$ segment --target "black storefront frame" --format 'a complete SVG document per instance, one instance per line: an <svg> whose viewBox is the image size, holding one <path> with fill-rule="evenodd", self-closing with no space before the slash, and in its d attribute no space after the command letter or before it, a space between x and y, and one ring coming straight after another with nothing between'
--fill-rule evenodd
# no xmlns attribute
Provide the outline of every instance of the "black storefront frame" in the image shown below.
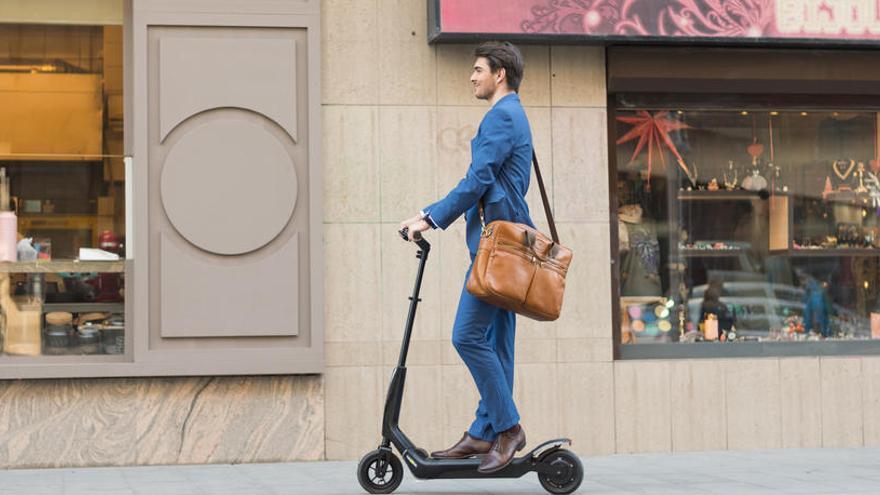
<svg viewBox="0 0 880 495"><path fill-rule="evenodd" d="M765 92L754 94L736 94L729 91L730 80L711 82L701 81L696 91L659 93L655 90L674 89L661 81L643 80L632 85L618 81L612 85L606 49L607 127L610 243L612 268L611 273L613 359L618 360L758 358L768 357L839 356L880 355L880 340L845 340L790 342L718 342L621 344L621 321L619 239L617 212L618 204L617 180L618 176L616 119L619 98L628 98L644 106L697 109L703 110L730 109L732 105L749 110L784 109L794 111L811 111L856 110L866 112L880 112L880 87L873 88L860 82L836 81L823 87L830 93L797 94L784 91L790 81L774 80L758 82ZM639 92L617 91L617 88L634 89L651 86L656 92ZM819 86L800 84L798 88L815 89ZM791 52L807 51L802 47Z"/></svg>

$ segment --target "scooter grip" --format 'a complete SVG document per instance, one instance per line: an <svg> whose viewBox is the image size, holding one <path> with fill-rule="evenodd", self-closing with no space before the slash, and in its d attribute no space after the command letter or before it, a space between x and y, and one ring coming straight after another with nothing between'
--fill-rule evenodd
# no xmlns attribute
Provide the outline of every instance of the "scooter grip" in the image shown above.
<svg viewBox="0 0 880 495"><path fill-rule="evenodd" d="M404 227L398 231L401 237L406 241L410 241L409 236L409 227ZM418 241L422 240L422 236L420 232L416 232L413 236L413 241L419 242Z"/></svg>

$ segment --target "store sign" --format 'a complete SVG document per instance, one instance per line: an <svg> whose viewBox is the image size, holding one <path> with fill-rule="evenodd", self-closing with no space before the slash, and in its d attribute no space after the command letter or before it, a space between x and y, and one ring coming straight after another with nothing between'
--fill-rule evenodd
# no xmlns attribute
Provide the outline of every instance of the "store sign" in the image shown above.
<svg viewBox="0 0 880 495"><path fill-rule="evenodd" d="M755 42L847 43L877 43L880 39L880 0L429 0L429 11L433 24L432 40L458 40L493 36L513 40L582 40L683 41Z"/></svg>

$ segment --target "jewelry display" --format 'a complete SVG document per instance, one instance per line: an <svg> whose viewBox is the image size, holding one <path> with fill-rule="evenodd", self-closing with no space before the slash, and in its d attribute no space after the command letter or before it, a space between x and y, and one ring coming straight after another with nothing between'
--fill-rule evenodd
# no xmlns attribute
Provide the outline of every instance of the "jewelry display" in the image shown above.
<svg viewBox="0 0 880 495"><path fill-rule="evenodd" d="M842 181L846 181L846 180L852 172L856 165L854 160L850 159L847 164L847 160L837 160L832 163L832 168L835 175Z"/></svg>
<svg viewBox="0 0 880 495"><path fill-rule="evenodd" d="M728 166L723 175L723 184L726 190L733 190L737 188L738 182L738 172L734 165L734 163L732 160L728 162Z"/></svg>

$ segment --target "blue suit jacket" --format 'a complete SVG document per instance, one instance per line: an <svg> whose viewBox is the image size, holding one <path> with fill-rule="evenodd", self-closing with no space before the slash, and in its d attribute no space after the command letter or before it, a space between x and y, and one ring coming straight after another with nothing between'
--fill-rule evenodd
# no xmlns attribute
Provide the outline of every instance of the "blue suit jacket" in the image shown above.
<svg viewBox="0 0 880 495"><path fill-rule="evenodd" d="M480 241L481 225L478 210L479 199L483 199L486 225L495 220L508 220L533 226L525 198L530 182L531 161L533 150L530 126L517 94L512 93L503 97L486 113L471 144L471 163L465 177L441 200L423 209L437 227L445 229L464 213L467 222L466 237L468 247L472 255L476 253Z"/></svg>

